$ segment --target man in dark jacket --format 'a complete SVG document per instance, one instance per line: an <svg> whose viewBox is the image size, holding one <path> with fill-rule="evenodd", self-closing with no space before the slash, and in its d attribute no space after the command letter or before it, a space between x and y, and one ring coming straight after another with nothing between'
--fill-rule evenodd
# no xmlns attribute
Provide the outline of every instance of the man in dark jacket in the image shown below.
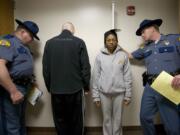
<svg viewBox="0 0 180 135"><path fill-rule="evenodd" d="M84 115L83 108L83 94L88 92L89 90L90 72L90 68L89 59L86 47L84 41L74 36L73 35L75 30L73 24L69 22L62 25L62 32L60 35L53 38L47 41L45 46L43 58L43 74L46 86L48 90L51 94L53 114L54 121L55 125L58 135L83 135L83 113Z"/></svg>

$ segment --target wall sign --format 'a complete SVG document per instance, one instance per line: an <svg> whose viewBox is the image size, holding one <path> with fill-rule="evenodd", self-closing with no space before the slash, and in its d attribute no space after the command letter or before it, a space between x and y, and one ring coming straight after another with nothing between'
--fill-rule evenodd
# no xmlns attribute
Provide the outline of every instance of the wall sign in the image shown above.
<svg viewBox="0 0 180 135"><path fill-rule="evenodd" d="M127 6L127 15L131 16L135 15L135 6L130 5L132 6Z"/></svg>

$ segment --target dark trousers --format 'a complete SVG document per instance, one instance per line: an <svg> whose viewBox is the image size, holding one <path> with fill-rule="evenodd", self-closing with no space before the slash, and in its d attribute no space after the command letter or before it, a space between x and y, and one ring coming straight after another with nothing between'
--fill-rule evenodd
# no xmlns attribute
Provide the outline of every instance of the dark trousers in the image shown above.
<svg viewBox="0 0 180 135"><path fill-rule="evenodd" d="M159 111L162 122L166 131L167 135L180 135L180 117L177 106L159 94L154 90L147 84L144 91L141 103L141 110L140 115L141 123L144 133L144 135L155 135L157 134L154 126L154 122L153 122L155 114Z"/></svg>
<svg viewBox="0 0 180 135"><path fill-rule="evenodd" d="M13 104L10 98L10 96L8 92L4 89L1 86L0 88L0 135L26 135L25 118L25 112L26 104L26 100L18 104ZM26 91L26 89L22 87L17 86L20 90L25 91Z"/></svg>
<svg viewBox="0 0 180 135"><path fill-rule="evenodd" d="M82 135L83 133L84 128L83 127L83 117L84 113L83 100L83 95L82 90L79 91L73 94L52 94L51 101L52 99L52 104L53 116L56 130L58 135Z"/></svg>

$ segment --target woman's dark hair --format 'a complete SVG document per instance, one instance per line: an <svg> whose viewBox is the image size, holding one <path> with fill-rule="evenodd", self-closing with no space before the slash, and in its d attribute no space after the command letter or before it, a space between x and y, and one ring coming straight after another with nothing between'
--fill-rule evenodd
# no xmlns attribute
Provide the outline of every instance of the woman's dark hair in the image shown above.
<svg viewBox="0 0 180 135"><path fill-rule="evenodd" d="M110 34L111 36L111 34L115 36L115 37L118 42L117 32L116 34L116 29L112 29L104 33L104 44L106 44L106 39Z"/></svg>

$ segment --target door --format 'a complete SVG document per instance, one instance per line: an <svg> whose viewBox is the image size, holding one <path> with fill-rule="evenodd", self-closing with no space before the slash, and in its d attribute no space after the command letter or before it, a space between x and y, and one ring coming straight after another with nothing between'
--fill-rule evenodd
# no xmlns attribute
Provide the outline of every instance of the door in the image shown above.
<svg viewBox="0 0 180 135"><path fill-rule="evenodd" d="M8 34L12 32L13 32L14 28L14 0L0 0L0 35Z"/></svg>

